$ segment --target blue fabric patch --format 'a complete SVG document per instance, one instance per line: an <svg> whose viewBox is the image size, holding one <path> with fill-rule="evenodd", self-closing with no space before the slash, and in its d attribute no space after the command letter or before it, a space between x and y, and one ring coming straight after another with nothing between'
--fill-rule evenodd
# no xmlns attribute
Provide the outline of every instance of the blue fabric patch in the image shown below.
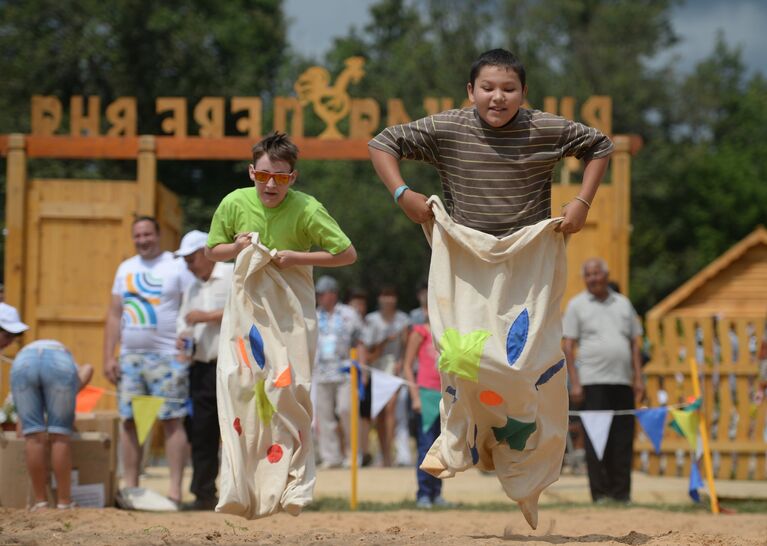
<svg viewBox="0 0 767 546"><path fill-rule="evenodd" d="M474 432L474 445L470 446L470 450L473 464L476 465L479 461L479 456L478 451L476 446L477 442L478 429L475 423Z"/></svg>
<svg viewBox="0 0 767 546"><path fill-rule="evenodd" d="M555 374L563 368L565 364L565 360L563 359L556 364L547 369L539 378L534 385L537 391L539 386L544 384L550 380Z"/></svg>
<svg viewBox="0 0 767 546"><path fill-rule="evenodd" d="M511 326L508 333L506 346L508 363L512 365L517 361L523 351L527 340L529 327L529 313L525 308L516 319Z"/></svg>
<svg viewBox="0 0 767 546"><path fill-rule="evenodd" d="M452 404L453 402L454 404L457 400L457 395L456 390L453 386L450 386L446 387L446 392L451 395L453 396Z"/></svg>
<svg viewBox="0 0 767 546"><path fill-rule="evenodd" d="M262 337L255 325L253 325L250 330L249 335L249 340L252 354L258 365L262 370L265 365L264 345Z"/></svg>

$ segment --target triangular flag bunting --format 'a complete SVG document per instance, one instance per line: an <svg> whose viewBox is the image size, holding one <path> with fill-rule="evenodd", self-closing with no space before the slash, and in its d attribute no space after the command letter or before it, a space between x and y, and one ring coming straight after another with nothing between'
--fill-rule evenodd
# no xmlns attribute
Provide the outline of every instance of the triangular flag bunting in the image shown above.
<svg viewBox="0 0 767 546"><path fill-rule="evenodd" d="M153 396L138 395L133 397L131 401L132 405L134 420L136 428L139 444L144 443L157 417L157 415L164 403L164 398Z"/></svg>
<svg viewBox="0 0 767 546"><path fill-rule="evenodd" d="M421 428L425 434L439 417L440 413L439 404L442 396L441 392L436 390L420 387L419 392L421 403Z"/></svg>
<svg viewBox="0 0 767 546"><path fill-rule="evenodd" d="M580 416L582 423L596 454L597 458L601 461L603 457L613 418L613 410L606 410L604 411L581 411Z"/></svg>
<svg viewBox="0 0 767 546"><path fill-rule="evenodd" d="M403 379L376 369L371 369L371 388L372 392L371 401L371 418L375 418L394 395L405 382Z"/></svg>
<svg viewBox="0 0 767 546"><path fill-rule="evenodd" d="M641 409L636 411L636 417L644 431L651 441L654 447L656 454L660 454L660 450L664 432L664 426L668 410L666 407L653 408Z"/></svg>
<svg viewBox="0 0 767 546"><path fill-rule="evenodd" d="M104 393L104 388L87 385L79 392L76 398L76 413L87 413L92 412Z"/></svg>
<svg viewBox="0 0 767 546"><path fill-rule="evenodd" d="M671 410L672 416L679 429L681 430L684 436L688 441L692 450L695 450L697 445L698 422L698 413L694 411L690 412L682 410Z"/></svg>
<svg viewBox="0 0 767 546"><path fill-rule="evenodd" d="M689 485L688 489L689 495L694 502L700 502L700 496L698 490L704 487L704 485L699 469L697 461L693 460L691 466Z"/></svg>

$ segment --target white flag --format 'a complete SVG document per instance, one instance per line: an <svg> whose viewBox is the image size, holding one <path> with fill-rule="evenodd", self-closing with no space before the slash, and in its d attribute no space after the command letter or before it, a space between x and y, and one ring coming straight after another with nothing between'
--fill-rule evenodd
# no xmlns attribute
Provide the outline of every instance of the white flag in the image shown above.
<svg viewBox="0 0 767 546"><path fill-rule="evenodd" d="M609 434L613 417L613 410L606 410L604 411L581 411L579 415L585 430L592 444L598 459L602 460Z"/></svg>
<svg viewBox="0 0 767 546"><path fill-rule="evenodd" d="M376 369L371 368L371 388L372 392L371 405L371 418L374 419L389 401L405 383L403 379Z"/></svg>

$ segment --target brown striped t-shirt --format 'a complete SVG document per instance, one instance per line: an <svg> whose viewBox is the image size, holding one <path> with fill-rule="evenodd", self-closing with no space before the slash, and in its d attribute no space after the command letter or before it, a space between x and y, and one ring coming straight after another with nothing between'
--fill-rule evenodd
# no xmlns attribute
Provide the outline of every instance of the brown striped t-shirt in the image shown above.
<svg viewBox="0 0 767 546"><path fill-rule="evenodd" d="M609 156L614 147L610 139L596 129L541 111L521 108L508 124L500 128L493 128L482 120L474 107L450 110L405 124L386 128L369 142L369 146L401 158L428 162L436 167L441 178L445 204L453 219L460 224L500 237L550 217L551 205L551 186L554 166L562 157L573 156L585 160Z"/></svg>

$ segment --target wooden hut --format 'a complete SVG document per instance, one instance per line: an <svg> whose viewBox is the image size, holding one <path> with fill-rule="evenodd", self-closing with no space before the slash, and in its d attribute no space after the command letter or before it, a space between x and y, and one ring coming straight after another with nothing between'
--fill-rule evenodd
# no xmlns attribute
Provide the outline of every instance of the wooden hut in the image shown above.
<svg viewBox="0 0 767 546"><path fill-rule="evenodd" d="M767 229L760 226L650 310L646 317L647 334L652 346L652 358L645 369L649 406L683 403L693 394L690 361L694 360L698 367L703 387L704 415L712 437L712 450L718 453L717 478L766 479L767 471L765 432L767 412L767 402L758 403L760 356L761 345L765 342L765 319L767 315ZM636 450L649 453L648 469L651 474L688 475L690 460L687 455L682 469L676 465L676 453L685 451L685 442L667 430L661 455L652 454L647 441L636 442Z"/></svg>

